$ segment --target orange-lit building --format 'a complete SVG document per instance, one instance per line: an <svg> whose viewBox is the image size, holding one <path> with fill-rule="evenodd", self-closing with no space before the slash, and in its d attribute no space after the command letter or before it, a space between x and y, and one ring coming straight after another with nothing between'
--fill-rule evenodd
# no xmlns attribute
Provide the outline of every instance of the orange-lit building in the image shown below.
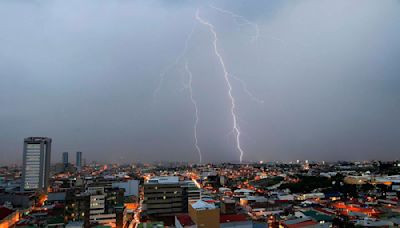
<svg viewBox="0 0 400 228"><path fill-rule="evenodd" d="M0 207L0 228L6 228L13 227L19 220L19 212L15 210L10 209L5 207Z"/></svg>
<svg viewBox="0 0 400 228"><path fill-rule="evenodd" d="M339 203L334 203L332 206L337 210L343 215L349 215L350 212L356 212L365 214L370 217L375 217L379 215L380 213L380 211L376 209L372 208L363 208L356 204L346 204L342 202L337 202Z"/></svg>
<svg viewBox="0 0 400 228"><path fill-rule="evenodd" d="M197 224L197 227L218 228L220 227L220 209L215 207L215 205L213 204L208 203L201 200L198 200L198 201L190 205L189 206L189 214L194 223Z"/></svg>

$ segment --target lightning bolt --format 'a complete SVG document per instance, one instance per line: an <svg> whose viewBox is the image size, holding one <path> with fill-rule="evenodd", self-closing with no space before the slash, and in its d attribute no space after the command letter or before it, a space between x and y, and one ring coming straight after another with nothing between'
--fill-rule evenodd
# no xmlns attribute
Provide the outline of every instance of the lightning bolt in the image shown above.
<svg viewBox="0 0 400 228"><path fill-rule="evenodd" d="M255 30L255 35L252 37L251 42L257 41L259 39L260 35L260 30L258 24L252 22L243 16L237 14L231 11L225 9L219 8L213 5L209 5L209 7L221 13L230 15L239 26L244 25L248 25L251 27ZM243 80L236 76L232 74L229 75L236 80L241 84L242 88L247 95L254 101L260 104L264 104L264 101L258 98L252 94L248 88L246 83ZM240 22L238 21L242 21L242 23Z"/></svg>
<svg viewBox="0 0 400 228"><path fill-rule="evenodd" d="M225 80L226 84L228 88L228 95L231 102L231 109L230 109L232 117L233 123L233 132L235 133L236 143L237 150L240 152L240 158L239 160L241 164L243 158L244 152L241 146L240 136L241 134L240 129L238 124L238 120L236 112L236 102L234 97L232 94L232 86L230 80L230 76L228 72L224 61L218 49L218 36L215 29L214 25L200 17L199 12L197 9L196 14L196 20L200 23L208 27L210 32L213 36L213 44L214 52L218 59L223 71L223 76Z"/></svg>
<svg viewBox="0 0 400 228"><path fill-rule="evenodd" d="M199 113L197 103L195 99L194 100L193 92L192 81L193 77L192 73L189 68L188 62L186 60L185 62L185 70L188 76L188 81L187 88L189 91L189 95L191 102L193 105L195 112L195 116L194 114L195 119L194 126L194 134L195 144L194 144L199 156L199 161L201 165L202 162L202 153L200 148L198 144L198 139L197 135L199 119Z"/></svg>
<svg viewBox="0 0 400 228"><path fill-rule="evenodd" d="M176 57L175 61L170 64L164 68L164 69L159 75L160 80L159 81L157 86L153 93L153 102L155 102L158 95L159 94L163 84L164 84L166 74L173 68L181 62L182 58L186 55L188 48L189 43L193 35L196 25L194 22L192 28L187 37L185 41L184 47L181 53Z"/></svg>
<svg viewBox="0 0 400 228"><path fill-rule="evenodd" d="M243 90L251 99L260 104L263 104L264 102L265 101L258 98L251 93L247 87L247 85L243 80L232 74L230 74L230 76L239 82L242 86Z"/></svg>
<svg viewBox="0 0 400 228"><path fill-rule="evenodd" d="M259 25L256 23L249 20L245 17L228 10L217 7L213 5L209 5L209 7L221 13L229 15L232 17L238 26L247 25L253 28L255 33L251 40L251 42L255 42L256 41L261 37L263 37L263 36L260 31ZM286 41L283 40L283 39L276 36L270 35L265 36L273 40L278 41L285 45L286 45Z"/></svg>
<svg viewBox="0 0 400 228"><path fill-rule="evenodd" d="M258 40L260 35L260 30L258 24L252 22L243 16L239 15L235 13L234 12L219 8L213 5L209 5L209 7L213 9L222 13L230 15L235 21L239 26L242 25L247 25L253 28L255 32L255 35L252 37L251 42L254 42ZM240 23L239 21L240 20L244 23Z"/></svg>
<svg viewBox="0 0 400 228"><path fill-rule="evenodd" d="M193 23L193 24L192 28L187 37L185 41L184 47L182 51L176 58L174 62L173 62L169 65L161 72L159 76L160 78L159 82L156 88L153 93L153 101L155 102L156 99L158 95L165 80L165 77L168 72L176 66L181 63L182 60L186 55L189 45L189 43L192 37L196 27L196 23ZM195 111L194 135L195 143L194 145L199 155L199 162L202 163L202 153L200 148L198 144L198 139L197 135L199 119L198 109L196 100L194 99L192 85L192 76L193 76L189 68L187 61L185 61L185 70L188 76L189 80L188 84L184 85L184 89L188 89L189 91L190 99L192 104L193 104Z"/></svg>

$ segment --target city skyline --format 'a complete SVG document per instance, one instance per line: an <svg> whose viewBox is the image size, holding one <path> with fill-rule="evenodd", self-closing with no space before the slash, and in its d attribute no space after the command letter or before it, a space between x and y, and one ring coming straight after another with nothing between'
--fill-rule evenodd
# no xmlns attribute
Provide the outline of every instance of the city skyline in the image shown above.
<svg viewBox="0 0 400 228"><path fill-rule="evenodd" d="M349 160L399 160L400 142L400 65L396 63L400 57L400 23L400 1L376 1L350 2L342 0L334 2L306 1L292 2L288 1L247 3L247 1L205 1L200 3L191 1L122 1L106 2L88 1L50 2L0 1L0 25L3 29L0 40L0 151L2 164L22 163L23 152L22 139L33 136L44 136L52 138L52 162L60 162L64 151L70 152L70 160L74 161L76 151L82 151L87 161L117 162L180 161L199 162L199 155L203 162L242 161Z"/></svg>

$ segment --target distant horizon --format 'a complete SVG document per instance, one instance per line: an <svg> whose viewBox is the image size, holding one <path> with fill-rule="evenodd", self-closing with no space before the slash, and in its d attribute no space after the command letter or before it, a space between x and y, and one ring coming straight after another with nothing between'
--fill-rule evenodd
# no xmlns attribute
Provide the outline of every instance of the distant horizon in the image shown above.
<svg viewBox="0 0 400 228"><path fill-rule="evenodd" d="M297 159L293 160L285 160L287 161L279 160L270 160L248 161L242 161L242 164L238 161L217 161L211 162L198 163L194 161L160 161L134 161L134 160L128 163L118 162L109 162L94 160L86 160L86 165L90 165L94 163L101 165L113 164L120 165L129 165L146 164L150 164L154 165L158 163L172 164L175 163L181 163L189 165L200 165L215 164L213 165L226 164L239 165L254 164L267 165L272 163L279 164L303 164L307 160L309 164L321 164L319 163L333 164L345 162L351 163L362 162L360 163L367 162L365 163L376 162L396 162L400 161L400 157L391 159L384 160L380 159L360 160L340 160L342 159L334 160L319 160L302 159L298 159L300 163L297 163ZM0 166L22 166L22 158L20 162L0 163ZM58 164L62 164L61 158L57 161L52 158L51 165L53 166ZM69 164L75 165L75 158L73 161L69 161Z"/></svg>
<svg viewBox="0 0 400 228"><path fill-rule="evenodd" d="M99 160L91 159L87 159L85 156L86 153L82 150L57 152L56 156L54 156L54 152L52 149L51 160L51 165L59 164L62 163L62 156L64 152L67 152L69 156L69 164L75 164L76 156L77 151L82 153L82 159L85 160L88 165L94 162L101 164L116 164L125 165L143 163L179 163L202 164L221 164L225 163L240 164L253 164L257 163L261 161L265 164L268 163L286 163L295 162L298 160L302 162L307 160L310 162L325 162L329 163L346 162L361 162L382 161L387 162L400 160L400 156L394 156L394 158L382 159L377 158L373 159L358 159L348 160L344 159L328 160L316 160L305 158L300 158L292 160L267 160L269 159L261 160L245 160L241 162L237 160L215 161L204 161L203 163L199 163L195 161L183 160L148 160L144 161L134 160L127 164L116 161L111 162L111 161L108 162ZM0 163L1 166L2 164L9 165L22 165L23 145L23 141L22 139L21 148L21 156L20 161L11 162L7 163ZM36 137L47 137L53 139L52 137L46 136L31 136L23 138ZM121 161L125 158L120 158Z"/></svg>

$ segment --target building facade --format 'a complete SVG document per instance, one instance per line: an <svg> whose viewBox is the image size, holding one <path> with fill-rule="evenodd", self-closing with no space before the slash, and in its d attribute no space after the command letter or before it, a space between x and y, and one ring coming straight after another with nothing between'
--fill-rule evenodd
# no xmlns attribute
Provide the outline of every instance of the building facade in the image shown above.
<svg viewBox="0 0 400 228"><path fill-rule="evenodd" d="M194 203L189 205L189 215L193 221L197 224L197 227L218 228L220 227L220 209L218 208L213 204L208 203L201 200L198 200L198 201Z"/></svg>
<svg viewBox="0 0 400 228"><path fill-rule="evenodd" d="M146 215L151 216L168 216L173 215L177 213L188 213L188 205L190 201L195 201L200 199L200 189L195 185L193 181L179 181L179 177L175 176L165 176L161 177L154 177L144 184L144 192L143 209Z"/></svg>
<svg viewBox="0 0 400 228"><path fill-rule="evenodd" d="M23 169L22 186L22 190L29 191L37 191L35 190L47 191L49 176L50 167L51 151L51 147L52 139L45 137L30 137L24 139L23 162Z"/></svg>
<svg viewBox="0 0 400 228"><path fill-rule="evenodd" d="M150 179L147 183L144 184L144 198L142 207L145 214L150 217L155 216L168 216L184 212L184 204L183 189L182 187L178 177L171 176L169 177L158 177Z"/></svg>
<svg viewBox="0 0 400 228"><path fill-rule="evenodd" d="M89 227L90 203L90 194L89 194L85 192L81 192L71 190L67 192L66 200L65 213L65 220L68 221L83 221L87 228L88 225Z"/></svg>
<svg viewBox="0 0 400 228"><path fill-rule="evenodd" d="M112 187L115 188L125 189L124 190L124 196L128 197L130 196L134 196L138 197L139 195L139 186L140 182L137 180L128 180L124 182L118 182L112 183Z"/></svg>
<svg viewBox="0 0 400 228"><path fill-rule="evenodd" d="M64 167L67 167L69 162L68 156L68 152L63 152L62 157L62 162L64 165Z"/></svg>
<svg viewBox="0 0 400 228"><path fill-rule="evenodd" d="M78 170L79 171L81 170L82 166L82 152L76 152L76 167Z"/></svg>

